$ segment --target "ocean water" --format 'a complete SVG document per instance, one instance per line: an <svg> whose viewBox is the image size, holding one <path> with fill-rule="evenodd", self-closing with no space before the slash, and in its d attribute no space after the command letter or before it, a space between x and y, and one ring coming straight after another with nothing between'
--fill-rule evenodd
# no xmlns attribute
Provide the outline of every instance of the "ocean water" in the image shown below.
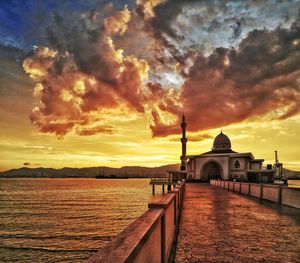
<svg viewBox="0 0 300 263"><path fill-rule="evenodd" d="M300 180L288 180L288 186L291 187L295 187L300 188Z"/></svg>
<svg viewBox="0 0 300 263"><path fill-rule="evenodd" d="M0 179L0 262L82 262L99 249L104 246L115 236L139 216L146 211L148 202L154 199L162 198L160 194L152 197L149 179Z"/></svg>

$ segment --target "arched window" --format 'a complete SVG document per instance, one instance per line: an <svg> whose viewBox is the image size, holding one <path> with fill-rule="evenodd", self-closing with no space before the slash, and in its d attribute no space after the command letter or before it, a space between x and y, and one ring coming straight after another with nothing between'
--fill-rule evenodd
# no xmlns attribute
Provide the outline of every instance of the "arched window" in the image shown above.
<svg viewBox="0 0 300 263"><path fill-rule="evenodd" d="M237 159L234 163L234 168L238 168L236 169L240 168L240 163Z"/></svg>

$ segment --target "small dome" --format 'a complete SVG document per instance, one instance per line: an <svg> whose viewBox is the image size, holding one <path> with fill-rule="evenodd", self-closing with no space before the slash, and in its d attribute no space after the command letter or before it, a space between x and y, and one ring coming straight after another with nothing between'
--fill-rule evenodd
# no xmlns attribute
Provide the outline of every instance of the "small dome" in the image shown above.
<svg viewBox="0 0 300 263"><path fill-rule="evenodd" d="M226 151L231 150L231 142L228 136L222 133L222 130L221 133L215 137L212 150L215 151Z"/></svg>

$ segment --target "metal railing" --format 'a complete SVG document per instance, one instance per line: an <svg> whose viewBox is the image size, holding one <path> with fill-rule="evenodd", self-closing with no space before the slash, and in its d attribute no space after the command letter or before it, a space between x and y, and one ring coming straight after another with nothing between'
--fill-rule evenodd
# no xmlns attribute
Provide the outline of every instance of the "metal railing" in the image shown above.
<svg viewBox="0 0 300 263"><path fill-rule="evenodd" d="M165 177L167 178L151 178L151 183L167 183L171 182L170 183L176 182L179 180L176 178L169 178Z"/></svg>

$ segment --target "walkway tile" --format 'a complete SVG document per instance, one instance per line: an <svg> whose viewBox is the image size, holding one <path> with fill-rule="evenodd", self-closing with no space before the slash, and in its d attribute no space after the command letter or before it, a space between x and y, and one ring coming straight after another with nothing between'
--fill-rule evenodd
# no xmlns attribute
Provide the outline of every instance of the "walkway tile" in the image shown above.
<svg viewBox="0 0 300 263"><path fill-rule="evenodd" d="M260 200L243 195L235 193L219 188L212 187L207 184L187 184L186 192L181 221L175 262L269 262L300 262L300 210Z"/></svg>

